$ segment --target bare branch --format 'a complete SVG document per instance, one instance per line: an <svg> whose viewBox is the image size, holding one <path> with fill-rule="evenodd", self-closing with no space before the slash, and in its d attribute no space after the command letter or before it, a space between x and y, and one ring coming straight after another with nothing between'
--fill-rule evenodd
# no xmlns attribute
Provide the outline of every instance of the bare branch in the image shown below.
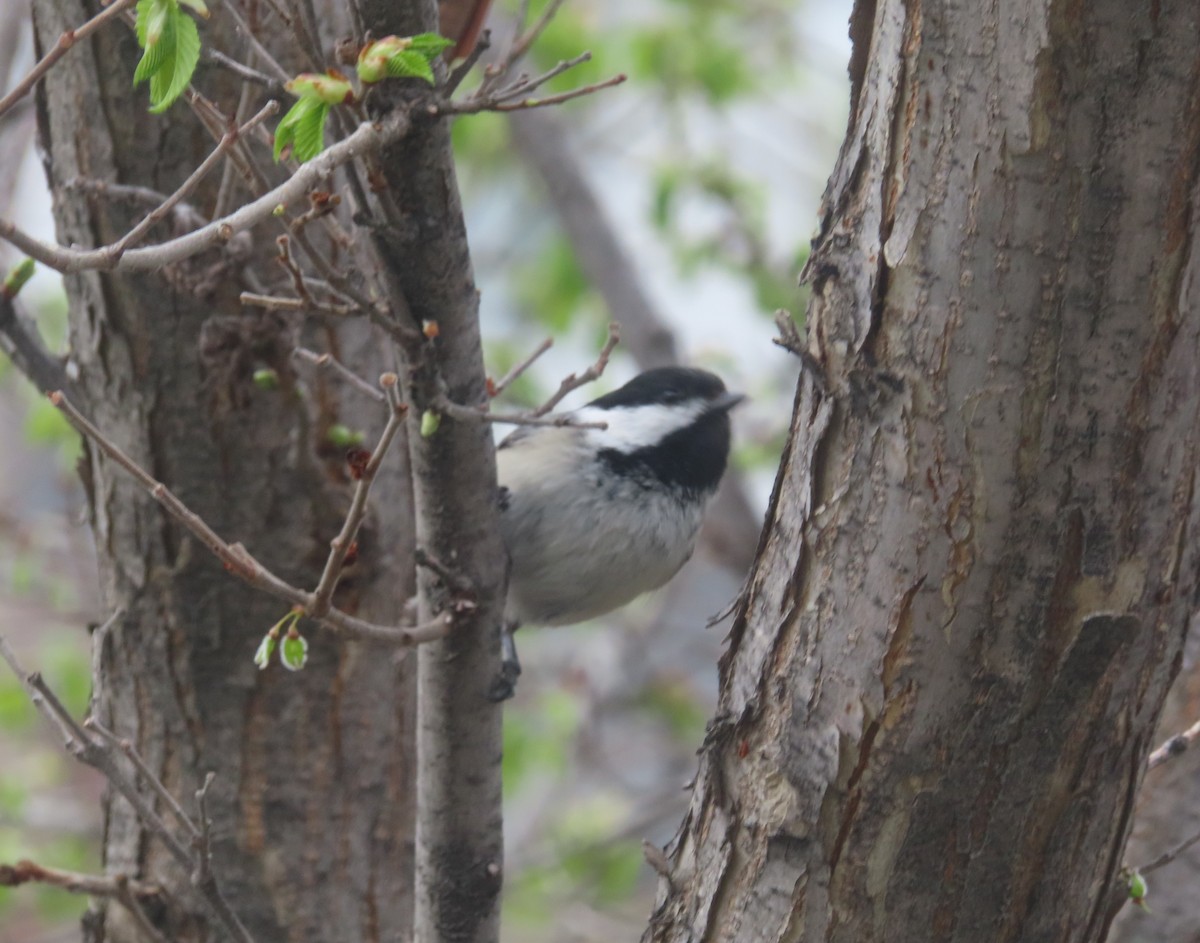
<svg viewBox="0 0 1200 943"><path fill-rule="evenodd" d="M502 394L510 385L530 368L532 364L553 346L553 337L548 337L527 357L516 365L499 381L490 385L489 394L493 398Z"/></svg>
<svg viewBox="0 0 1200 943"><path fill-rule="evenodd" d="M0 654L20 680L34 705L65 736L65 747L78 761L100 771L114 788L128 801L144 824L163 844L177 862L187 869L193 866L192 851L179 840L145 798L134 781L115 759L118 753L111 743L91 737L74 718L38 673L26 673L4 638L0 635ZM254 943L253 939L237 917L231 910L214 881L200 889L203 899L224 926L239 943Z"/></svg>
<svg viewBox="0 0 1200 943"><path fill-rule="evenodd" d="M137 0L115 0L112 4L78 28L62 33L54 46L9 93L0 100L0 116L7 112L15 103L25 96L48 71L60 59L79 41L86 37L109 21L121 15L125 10L134 5Z"/></svg>
<svg viewBox="0 0 1200 943"><path fill-rule="evenodd" d="M153 924L139 901L130 889L130 882L126 875L122 874L115 877L116 891L116 898L127 910L151 943L169 943Z"/></svg>
<svg viewBox="0 0 1200 943"><path fill-rule="evenodd" d="M311 618L319 619L329 611L332 597L348 553L353 543L366 511L366 501L372 484L386 452L408 413L408 406L398 401L396 377L392 374L390 383L385 385L390 406L388 420L373 453L358 473L358 480L352 500L341 530L331 543L330 553L318 585L314 590L308 612Z"/></svg>
<svg viewBox="0 0 1200 943"><path fill-rule="evenodd" d="M29 860L20 860L14 865L0 865L0 886L15 887L27 883L37 883L57 887L72 893L96 897L120 897L118 883L123 881L129 894L139 897L154 897L162 894L162 889L154 884L127 878L122 875L94 875L43 866Z"/></svg>
<svg viewBox="0 0 1200 943"><path fill-rule="evenodd" d="M480 421L492 423L544 427L565 427L589 429L608 429L607 423L600 421L580 421L574 415L567 413L555 416L541 416L532 412L524 413L495 413L484 407L473 407L456 403L443 396L434 404L434 411L462 421Z"/></svg>
<svg viewBox="0 0 1200 943"><path fill-rule="evenodd" d="M320 353L297 346L292 352L294 357L301 359L318 367L332 372L339 376L361 393L381 403L386 401L386 395L364 380L327 352ZM245 302L245 294L242 301ZM291 299L279 299L285 301Z"/></svg>
<svg viewBox="0 0 1200 943"><path fill-rule="evenodd" d="M0 220L0 236L28 255L65 274L95 269L128 272L153 270L185 259L211 248L227 243L233 236L271 218L278 207L297 200L340 165L404 137L412 127L408 113L397 111L381 124L363 124L350 135L300 167L293 176L257 199L193 232L157 245L131 250L114 259L108 249L76 250L40 242L5 220Z"/></svg>
<svg viewBox="0 0 1200 943"><path fill-rule="evenodd" d="M254 116L240 127L232 128L225 133L216 147L187 178L180 187L123 237L108 249L117 261L129 249L141 241L144 235L190 193L233 146L240 137L279 111L278 101L270 101Z"/></svg>
<svg viewBox="0 0 1200 943"><path fill-rule="evenodd" d="M93 717L87 717L83 723L84 729L96 733L107 744L126 756L145 781L171 811L176 819L193 840L200 835L197 827L155 773L149 768L128 739L120 738L109 730Z"/></svg>
<svg viewBox="0 0 1200 943"><path fill-rule="evenodd" d="M1143 874L1148 874L1170 863L1198 842L1200 842L1200 830L1187 839L1144 866L1135 869Z"/></svg>
<svg viewBox="0 0 1200 943"><path fill-rule="evenodd" d="M270 94L277 95L282 94L285 90L285 80L272 77L258 70L246 65L219 51L205 47L202 51L202 60L231 72L246 81L264 87Z"/></svg>
<svg viewBox="0 0 1200 943"><path fill-rule="evenodd" d="M1170 759L1183 753L1200 737L1200 721L1198 721L1184 731L1171 737L1152 752L1149 756L1147 762L1147 769L1151 770L1165 763Z"/></svg>
<svg viewBox="0 0 1200 943"><path fill-rule="evenodd" d="M0 348L40 392L47 393L52 390L71 386L63 366L43 345L34 328L18 315L15 300L0 290Z"/></svg>
<svg viewBox="0 0 1200 943"><path fill-rule="evenodd" d="M608 326L608 338L597 359L591 366L578 375L572 374L562 381L558 390L548 400L531 412L531 417L541 417L549 412L571 392L599 378L605 370L612 352L620 340L620 327L615 321Z"/></svg>
<svg viewBox="0 0 1200 943"><path fill-rule="evenodd" d="M300 608L308 616L314 596L278 577L259 562L240 543L228 544L165 486L151 476L85 418L59 390L50 395L51 402L62 411L70 423L134 478L169 513L200 540L231 572L250 585ZM313 619L349 638L381 642L401 647L409 647L444 637L452 626L451 614L442 614L425 623L407 627L387 627L362 620L331 607L324 615Z"/></svg>
<svg viewBox="0 0 1200 943"><path fill-rule="evenodd" d="M546 29L565 0L551 0L536 22L529 29L515 37L503 60L496 68L495 75L501 76L523 57ZM522 25L527 14L525 9L520 18Z"/></svg>

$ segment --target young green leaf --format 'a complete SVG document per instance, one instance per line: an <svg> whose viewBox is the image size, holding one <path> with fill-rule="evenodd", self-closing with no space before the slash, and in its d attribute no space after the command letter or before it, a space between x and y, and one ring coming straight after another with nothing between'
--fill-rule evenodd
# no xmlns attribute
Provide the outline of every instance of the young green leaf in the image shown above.
<svg viewBox="0 0 1200 943"><path fill-rule="evenodd" d="M284 638L280 647L281 662L287 670L296 671L301 670L305 665L307 660L308 644L305 638L296 633L294 627Z"/></svg>
<svg viewBox="0 0 1200 943"><path fill-rule="evenodd" d="M201 46L198 29L194 20L176 6L170 18L170 31L174 37L173 55L157 70L150 80L151 113L159 114L165 111L187 87L199 61Z"/></svg>
<svg viewBox="0 0 1200 943"><path fill-rule="evenodd" d="M285 147L291 144L293 154L297 160L304 162L319 154L324 146L324 127L329 111L329 105L316 98L300 98L284 116L276 129L274 148L274 159L278 161Z"/></svg>
<svg viewBox="0 0 1200 943"><path fill-rule="evenodd" d="M427 32L410 37L411 49L422 54L429 60L439 55L447 49L455 45L453 41L433 32Z"/></svg>
<svg viewBox="0 0 1200 943"><path fill-rule="evenodd" d="M139 0L136 9L136 32L139 44L145 51L135 70L134 79L135 87L148 79L158 71L170 53L169 44L164 42L163 38L169 22L170 7L169 0Z"/></svg>
<svg viewBox="0 0 1200 943"><path fill-rule="evenodd" d="M302 73L286 83L285 90L301 99L315 99L330 105L341 104L351 97L354 89L349 82L339 74Z"/></svg>
<svg viewBox="0 0 1200 943"><path fill-rule="evenodd" d="M422 415L420 425L420 435L424 438L430 438L436 433L440 425L441 417L438 413L432 410L426 410Z"/></svg>
<svg viewBox="0 0 1200 943"><path fill-rule="evenodd" d="M263 638L254 656L254 662L257 667L262 670L268 667L272 655L276 647L278 640L274 632L269 632Z"/></svg>
<svg viewBox="0 0 1200 943"><path fill-rule="evenodd" d="M200 38L195 22L179 7L179 0L139 0L137 7L136 34L144 52L134 74L134 86L150 80L151 113L164 112L184 90L190 81L200 57ZM201 0L187 0L187 5L207 16L207 10Z"/></svg>
<svg viewBox="0 0 1200 943"><path fill-rule="evenodd" d="M14 298L32 277L35 271L36 264L33 259L27 257L11 269L5 278L0 293L7 298Z"/></svg>
<svg viewBox="0 0 1200 943"><path fill-rule="evenodd" d="M432 85L435 81L432 63L452 42L434 33L425 33L410 37L388 36L364 46L360 52L356 67L360 80L367 84L377 83L386 77L400 78L409 77L419 78Z"/></svg>
<svg viewBox="0 0 1200 943"><path fill-rule="evenodd" d="M422 79L432 85L435 81L433 70L429 59L419 52L410 49L399 52L387 59L386 64L386 73L388 77L397 78L412 77Z"/></svg>

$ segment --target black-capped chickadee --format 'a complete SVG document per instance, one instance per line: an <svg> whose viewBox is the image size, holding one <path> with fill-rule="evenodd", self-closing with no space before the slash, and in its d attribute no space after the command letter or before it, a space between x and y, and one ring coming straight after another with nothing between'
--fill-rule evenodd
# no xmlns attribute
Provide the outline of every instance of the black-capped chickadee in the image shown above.
<svg viewBox="0 0 1200 943"><path fill-rule="evenodd" d="M728 391L720 378L705 370L669 367L645 371L622 387L569 414L575 423L605 424L605 428L523 426L501 442L497 454L501 501L501 531L511 562L504 640L504 669L488 695L497 701L511 696L519 669L511 634L522 623L552 626L582 622L613 610L669 581L692 555L707 501L715 492L726 468L730 444L729 410L744 398Z"/></svg>

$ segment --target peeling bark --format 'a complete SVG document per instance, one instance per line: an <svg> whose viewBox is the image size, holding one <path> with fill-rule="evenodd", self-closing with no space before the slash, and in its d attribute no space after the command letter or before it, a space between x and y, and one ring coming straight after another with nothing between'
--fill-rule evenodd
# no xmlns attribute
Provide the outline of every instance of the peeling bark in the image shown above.
<svg viewBox="0 0 1200 943"><path fill-rule="evenodd" d="M1111 0L1080 4L1032 0L985 9L944 2L860 2L855 12L854 99L848 136L830 182L810 270L809 347L826 372L829 394L805 374L762 545L723 663L720 713L709 732L693 797L646 941L1101 940L1121 900L1119 871L1147 751L1185 634L1200 578L1200 513L1193 500L1200 429L1200 308L1193 236L1200 181L1200 65L1194 4L1168 0L1147 11Z"/></svg>

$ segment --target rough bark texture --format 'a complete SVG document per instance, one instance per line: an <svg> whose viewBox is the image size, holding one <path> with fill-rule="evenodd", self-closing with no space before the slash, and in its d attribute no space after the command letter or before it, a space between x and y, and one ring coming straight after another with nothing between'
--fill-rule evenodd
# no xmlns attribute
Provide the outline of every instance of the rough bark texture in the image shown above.
<svg viewBox="0 0 1200 943"><path fill-rule="evenodd" d="M757 563L722 666L721 714L710 730L695 791L647 937L648 941L1101 940L1121 898L1119 871L1146 752L1182 646L1200 575L1200 511L1193 497L1200 430L1200 263L1193 240L1200 178L1200 67L1197 10L1192 0L1164 0L1146 8L1115 0L1081 3L1028 0L1000 5L884 0L855 8L852 122L829 188L813 261L809 343L830 384L826 395L806 372Z"/></svg>
<svg viewBox="0 0 1200 943"><path fill-rule="evenodd" d="M325 631L305 625L313 650L305 672L256 671L251 659L261 636L287 607L247 589L229 575L121 471L89 451L85 464L106 603L124 612L105 636L95 640L95 713L135 746L186 806L208 770L218 776L210 793L216 877L234 909L259 940L403 939L411 927L413 658L399 663L391 650L343 643ZM296 583L313 586L348 501L348 487L315 455L325 429L312 420L313 411L379 432L381 410L337 386L311 385L302 399L289 365L293 326L238 306L241 268L273 249L274 230L233 243L240 256L211 254L156 272L125 278L91 274L69 278L72 348L87 412L104 431L230 540L242 540L264 563ZM64 187L78 176L172 191L212 146L211 140L181 101L164 118L148 115L145 91L130 88L138 52L130 30L119 24L72 50L45 81L38 106L61 242L91 246L111 242L145 210ZM412 528L402 445L373 492L377 509L361 539L360 570L339 589L337 601L379 621L396 621L405 593ZM106 870L159 882L172 892L172 904L151 916L172 941L219 938L180 870L119 798L108 797L104 843ZM95 2L36 0L36 31L42 48L97 11ZM143 939L120 907L91 914L88 938L119 943ZM281 392L257 392L249 375L259 365L274 366L285 379ZM353 354L378 347L347 334L343 355L368 375L382 364ZM215 89L220 77L202 69L204 87L232 112L238 89ZM217 40L225 18L215 17L204 28L206 41ZM202 209L212 209L213 189L194 198Z"/></svg>

